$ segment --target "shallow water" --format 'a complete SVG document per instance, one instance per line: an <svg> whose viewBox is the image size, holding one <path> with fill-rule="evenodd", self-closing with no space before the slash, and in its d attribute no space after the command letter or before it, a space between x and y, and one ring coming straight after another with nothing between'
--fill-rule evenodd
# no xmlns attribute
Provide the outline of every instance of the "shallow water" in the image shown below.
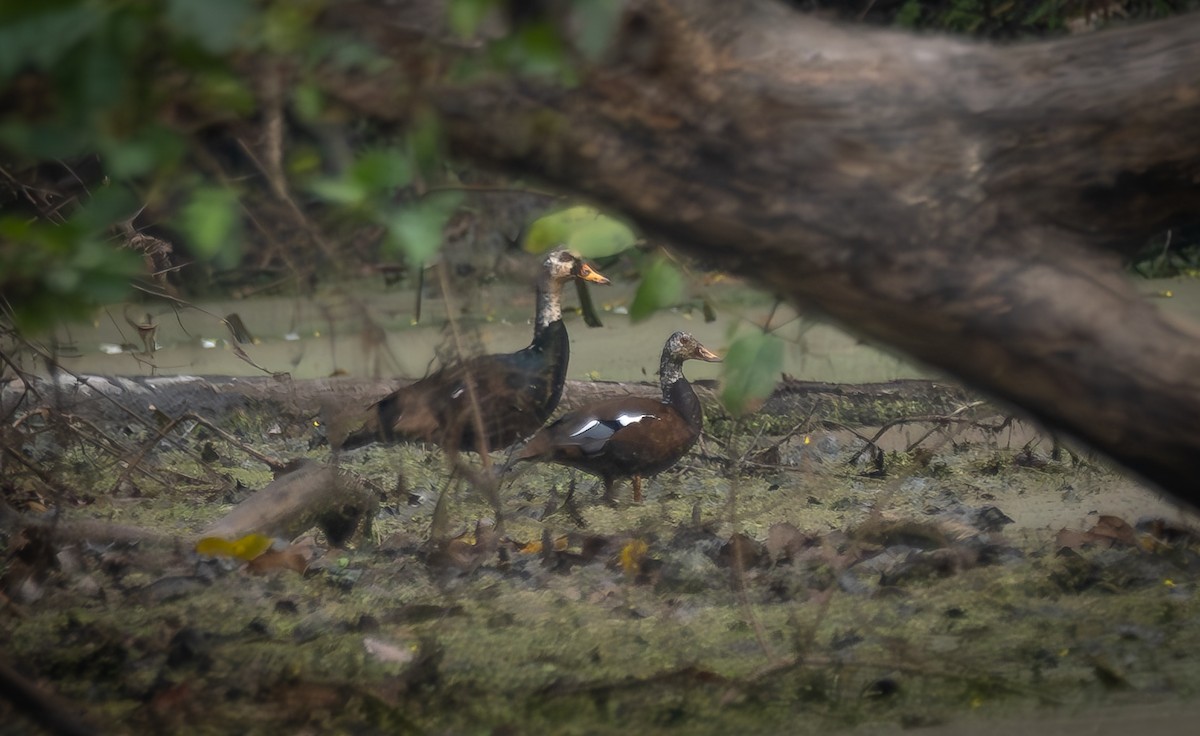
<svg viewBox="0 0 1200 736"><path fill-rule="evenodd" d="M383 290L376 281L344 283L309 297L265 297L207 302L177 309L168 306L116 305L99 311L92 323L71 325L57 330L61 363L73 372L124 375L260 375L264 372L288 372L298 379L342 374L369 377L419 377L427 373L437 350L449 350L453 343L447 325L447 303L437 292L427 290L420 324L413 324L415 293L410 287ZM709 347L722 353L738 333L769 322L788 343L782 372L800 380L858 383L931 376L930 372L893 354L864 343L836 327L803 316L784 304L775 309L771 297L734 280L702 289L716 310L716 321L705 322L698 290L677 308L662 311L635 325L624 312L633 299L636 283L591 289L605 326L590 330L573 310L578 301L570 288L564 297L573 349L569 375L573 379L653 380L663 340L676 329L688 330ZM468 312L457 298L450 308L459 316L457 324L467 350L506 353L529 343L534 299L531 290L507 284L479 286ZM1200 322L1200 280L1182 278L1138 282L1139 290L1167 310ZM237 356L231 336L221 317L237 313L255 341L240 346L251 363ZM154 355L147 355L131 322L144 322L146 313L156 325ZM686 370L692 379L719 378L720 365L691 363Z"/></svg>

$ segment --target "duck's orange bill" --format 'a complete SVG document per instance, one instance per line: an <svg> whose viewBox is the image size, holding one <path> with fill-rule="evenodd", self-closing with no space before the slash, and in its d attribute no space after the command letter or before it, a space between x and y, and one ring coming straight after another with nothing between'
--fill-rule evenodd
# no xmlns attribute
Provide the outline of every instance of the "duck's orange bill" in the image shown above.
<svg viewBox="0 0 1200 736"><path fill-rule="evenodd" d="M698 345L698 359L709 362L721 362L721 357L705 347L701 345Z"/></svg>
<svg viewBox="0 0 1200 736"><path fill-rule="evenodd" d="M610 280L595 270L584 262L580 267L578 277L583 280L599 284L611 284Z"/></svg>

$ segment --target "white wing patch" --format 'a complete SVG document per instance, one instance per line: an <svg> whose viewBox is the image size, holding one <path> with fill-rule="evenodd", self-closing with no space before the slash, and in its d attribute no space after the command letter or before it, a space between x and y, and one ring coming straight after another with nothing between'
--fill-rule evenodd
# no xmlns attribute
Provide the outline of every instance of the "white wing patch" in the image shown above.
<svg viewBox="0 0 1200 736"><path fill-rule="evenodd" d="M621 414L616 417L616 421L621 424L622 427L626 427L630 425L638 422L646 418L654 416L650 414Z"/></svg>
<svg viewBox="0 0 1200 736"><path fill-rule="evenodd" d="M598 419L593 418L586 423L581 427L569 435L571 437L575 437L586 432L600 423Z"/></svg>
<svg viewBox="0 0 1200 736"><path fill-rule="evenodd" d="M460 386L455 389L452 393L450 397L452 399L456 399L463 395L465 391L465 386Z"/></svg>

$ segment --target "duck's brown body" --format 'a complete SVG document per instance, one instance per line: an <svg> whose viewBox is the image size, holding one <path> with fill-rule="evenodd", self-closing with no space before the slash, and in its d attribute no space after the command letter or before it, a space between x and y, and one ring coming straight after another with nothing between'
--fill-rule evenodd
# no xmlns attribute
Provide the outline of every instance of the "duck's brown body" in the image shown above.
<svg viewBox="0 0 1200 736"><path fill-rule="evenodd" d="M561 285L573 278L608 284L608 280L566 251L557 251L546 258L539 286L534 339L529 346L512 354L492 354L475 357L442 369L379 400L369 410L361 427L347 436L340 446L348 450L374 442L425 442L439 444L449 451L488 451L504 448L535 432L553 412L560 400L569 361L569 339L561 317Z"/></svg>
<svg viewBox="0 0 1200 736"><path fill-rule="evenodd" d="M580 469L600 477L605 485L605 497L611 501L614 482L619 478L633 478L634 501L641 501L641 477L654 475L672 466L690 450L700 436L703 422L702 407L693 389L682 373L682 361L689 359L715 361L720 359L686 333L674 333L664 348L660 370L663 401L639 397L624 397L597 402L565 415L535 435L517 454L515 459L550 461Z"/></svg>

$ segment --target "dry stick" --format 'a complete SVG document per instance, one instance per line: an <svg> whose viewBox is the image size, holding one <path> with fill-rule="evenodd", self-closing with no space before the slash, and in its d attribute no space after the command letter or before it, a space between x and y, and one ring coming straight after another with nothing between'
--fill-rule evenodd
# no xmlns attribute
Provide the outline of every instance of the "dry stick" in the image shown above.
<svg viewBox="0 0 1200 736"><path fill-rule="evenodd" d="M17 187L22 195L35 207L41 216L52 221L57 214L60 225L65 222L64 218L53 210L46 210L49 205L48 196L59 196L53 191L29 186L21 182L4 168L0 166L0 173ZM41 202L35 199L29 192L36 192L43 197Z"/></svg>
<svg viewBox="0 0 1200 736"><path fill-rule="evenodd" d="M998 432L1008 425L1008 421L998 425L989 425L970 418L959 417L952 414L950 415L921 415L901 417L889 421L882 425L872 438L868 438L845 425L834 422L829 423L833 425L853 433L869 445L879 450L877 442L886 432L896 426L918 422L927 422L947 424L952 423L965 423L987 431ZM866 448L859 449L848 461L849 465L856 462Z"/></svg>
<svg viewBox="0 0 1200 736"><path fill-rule="evenodd" d="M336 250L323 235L318 227L308 218L297 204L287 188L285 179L277 183L267 167L263 164L244 140L238 137L237 142L251 161L267 179L272 186L277 196L287 207L302 227L306 230L313 241L323 252L330 262L338 261Z"/></svg>
<svg viewBox="0 0 1200 736"><path fill-rule="evenodd" d="M23 455L6 444L0 446L1 449L31 472L48 487L64 497L68 495L68 491L50 478L44 471L30 463Z"/></svg>
<svg viewBox="0 0 1200 736"><path fill-rule="evenodd" d="M247 454L259 460L276 472L281 470L287 465L276 458L265 455L252 448L205 419L190 411L172 419L158 430L152 438L145 442L137 454L128 464L114 483L111 492L115 493L133 470L139 466L149 452L177 426L184 421L192 421L205 427L219 436L227 442L237 447Z"/></svg>
<svg viewBox="0 0 1200 736"><path fill-rule="evenodd" d="M59 696L44 690L0 660L0 695L8 700L16 710L21 712L50 732L59 736L90 736L99 732L98 728L72 712L80 709L77 703L67 701Z"/></svg>
<svg viewBox="0 0 1200 736"><path fill-rule="evenodd" d="M733 544L731 570L734 576L734 582L739 603L751 625L757 641L765 656L770 661L778 661L767 640L763 625L750 603L745 578L745 569L741 544ZM730 526L737 532L736 500L738 475L735 467L731 469L733 476L730 481L727 505L728 509ZM734 427L737 423L730 424L730 445L732 447Z"/></svg>
<svg viewBox="0 0 1200 736"><path fill-rule="evenodd" d="M114 438L111 437L93 423L80 417L64 413L60 415L66 423L67 428L79 436L82 440L111 455L118 460L127 456L132 451ZM146 469L138 469L142 474L165 487L171 485L165 478L161 477ZM95 438L82 431L79 427L74 426L73 423L78 423L104 440L110 446L106 446ZM114 485L114 491L118 487Z"/></svg>
<svg viewBox="0 0 1200 736"><path fill-rule="evenodd" d="M497 532L502 534L503 528L502 512L497 485L490 477L491 460L485 432L485 427L475 381L464 357L464 341L451 305L450 287L445 267L438 267L439 282L447 312L447 317L458 358L464 369L465 385L471 409L471 420L474 425L477 442L476 451L480 455L482 466L482 476L490 479L482 483L474 483L476 488L482 491L494 511ZM452 463L459 464L458 448L455 448Z"/></svg>
<svg viewBox="0 0 1200 736"><path fill-rule="evenodd" d="M760 451L760 454L767 453L780 447L804 427L806 427L822 401L818 399L809 410L805 417L777 441ZM746 463L750 454L757 443L758 437L756 437L754 441L747 450L737 462L737 465L742 465ZM761 430L758 435L761 436Z"/></svg>
<svg viewBox="0 0 1200 736"><path fill-rule="evenodd" d="M897 671L906 674L960 681L967 678L987 679L991 685L1010 693L1034 698L1051 705L1063 705L1062 701L1045 694L1043 690L1014 683L988 672L973 672L967 669L955 670L943 669L939 670L900 661L849 660L824 656L798 657L777 662L760 669L743 682L748 685L773 677L790 670L808 667L833 667L862 670L869 669Z"/></svg>
<svg viewBox="0 0 1200 736"><path fill-rule="evenodd" d="M906 452L910 452L922 443L926 439L937 431L941 429L943 422L938 422L917 439L906 446ZM977 401L962 406L947 416L949 418L954 417L969 409L982 405L984 401ZM961 433L961 426L959 431Z"/></svg>
<svg viewBox="0 0 1200 736"><path fill-rule="evenodd" d="M548 191L499 185L485 185L460 184L456 185L443 185L429 186L422 195L422 198L436 192L445 192L456 191L479 193L499 193L525 196L530 195L543 197L554 200L561 200L565 199L564 195Z"/></svg>

